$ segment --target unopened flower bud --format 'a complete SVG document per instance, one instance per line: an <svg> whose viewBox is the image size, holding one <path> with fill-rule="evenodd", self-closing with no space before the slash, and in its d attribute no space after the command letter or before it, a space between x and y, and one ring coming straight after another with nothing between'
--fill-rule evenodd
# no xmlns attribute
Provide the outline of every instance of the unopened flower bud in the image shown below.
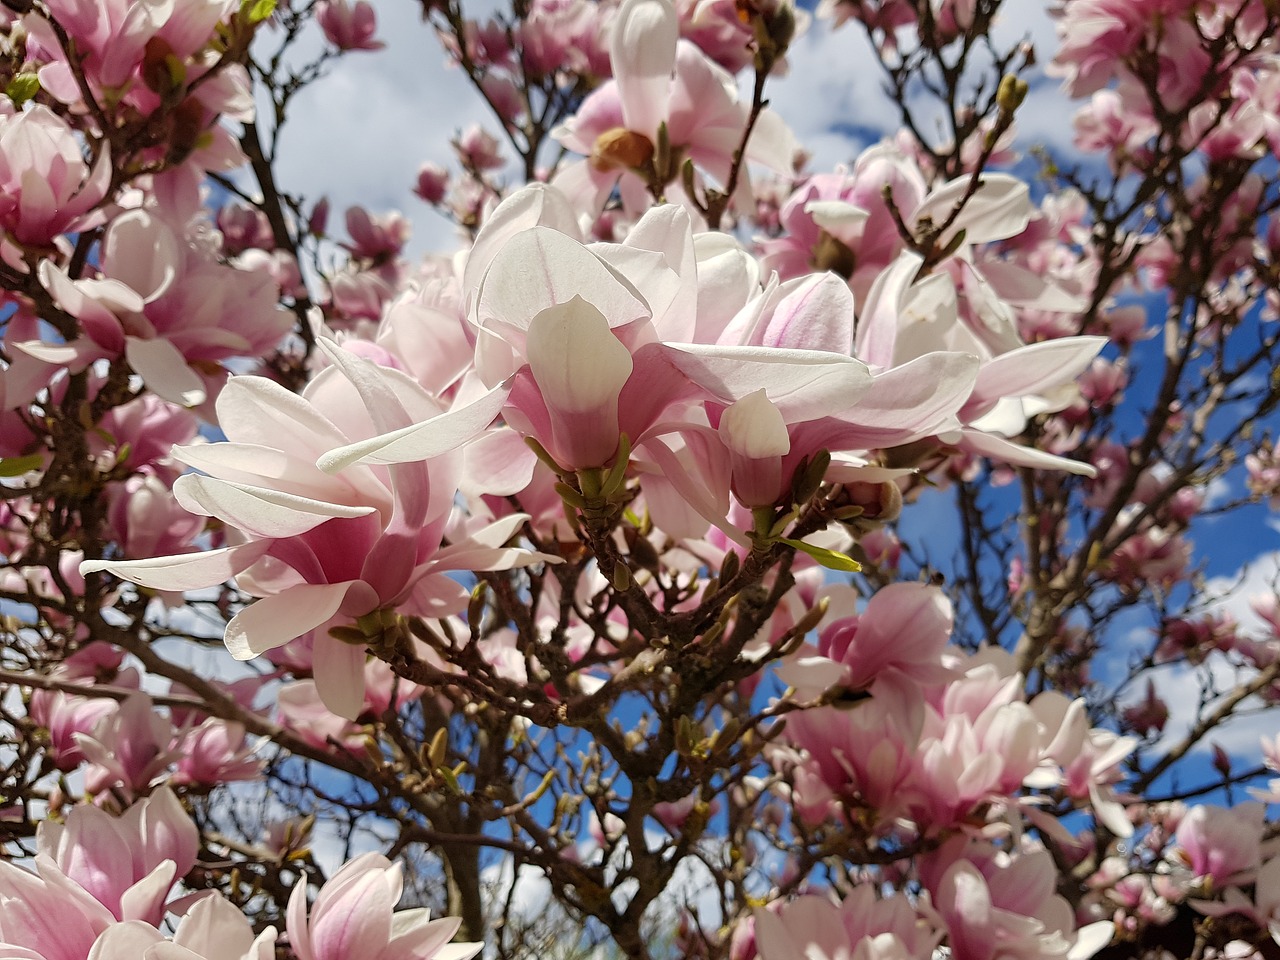
<svg viewBox="0 0 1280 960"><path fill-rule="evenodd" d="M1001 79L997 92L996 102L1001 111L1008 114L1013 114L1024 101L1029 89L1028 83L1010 74Z"/></svg>
<svg viewBox="0 0 1280 960"><path fill-rule="evenodd" d="M858 530L876 529L884 523L896 520L900 515L903 503L901 491L895 481L887 480L879 482L855 482L845 483L840 495L832 505L835 509L835 516Z"/></svg>

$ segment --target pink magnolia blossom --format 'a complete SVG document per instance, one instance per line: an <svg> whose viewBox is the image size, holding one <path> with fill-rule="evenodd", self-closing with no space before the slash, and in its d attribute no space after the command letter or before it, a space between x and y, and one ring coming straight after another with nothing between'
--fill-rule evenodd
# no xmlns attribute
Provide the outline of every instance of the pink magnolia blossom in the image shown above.
<svg viewBox="0 0 1280 960"><path fill-rule="evenodd" d="M308 911L305 880L299 881L289 900L286 925L290 946L300 960L469 960L482 950L483 943L450 943L461 922L456 917L431 920L425 908L392 913L402 891L402 867L373 852L349 861L323 885L315 902Z"/></svg>
<svg viewBox="0 0 1280 960"><path fill-rule="evenodd" d="M103 717L90 733L74 735L90 766L86 774L86 788L94 793L118 786L131 795L143 794L178 755L172 748L173 728L169 720L157 713L149 696L139 691L128 696L115 711Z"/></svg>
<svg viewBox="0 0 1280 960"><path fill-rule="evenodd" d="M762 242L764 266L776 269L784 279L819 270L833 270L848 280L859 305L864 304L873 280L905 248L883 192L889 190L895 208L905 217L917 208L928 192L921 171L895 146L883 143L865 150L856 160L852 171L813 175L789 198L779 213L784 236Z"/></svg>
<svg viewBox="0 0 1280 960"><path fill-rule="evenodd" d="M315 16L328 41L342 51L372 51L381 49L386 45L374 37L377 27L374 6L366 0L357 0L353 4L347 0L321 0L316 9Z"/></svg>
<svg viewBox="0 0 1280 960"><path fill-rule="evenodd" d="M215 718L207 718L198 726L186 732L181 736L178 746L180 753L171 782L176 785L194 785L211 787L223 783L254 779L262 772L263 762L253 756L251 744L246 743L246 733L243 725Z"/></svg>
<svg viewBox="0 0 1280 960"><path fill-rule="evenodd" d="M746 126L749 105L738 100L737 84L730 75L689 42L679 40L679 17L668 0L625 0L614 19L610 43L610 58L614 79L587 96L576 115L552 132L564 146L588 158L563 167L552 181L583 211L597 213L614 187L619 185L626 207L637 212L645 208L645 181L637 171L651 169L662 125L673 156L690 158L699 169L724 185ZM795 151L791 135L776 115L766 109L760 116L746 148L747 157L780 172L789 171ZM658 173L672 196L678 195L678 165Z"/></svg>
<svg viewBox="0 0 1280 960"><path fill-rule="evenodd" d="M956 960L996 960L1002 958L1085 960L1110 942L1114 926L1105 920L1077 930L1069 904L1053 892L1056 872L1048 851L1034 849L1010 855L985 844L955 840L926 858L921 877L931 896L932 905L946 925L949 954Z"/></svg>
<svg viewBox="0 0 1280 960"><path fill-rule="evenodd" d="M268 926L255 936L250 923L243 913L218 893L202 895L186 912L178 923L172 939L165 938L154 926L136 921L127 922L108 928L95 944L87 960L272 960L276 954L276 927Z"/></svg>
<svg viewBox="0 0 1280 960"><path fill-rule="evenodd" d="M92 210L104 200L111 176L109 148L103 144L92 166L85 162L80 142L70 126L47 107L40 105L14 115L0 117L0 227L6 235L1 253L12 264L17 256L13 243L43 248L62 232L90 227Z"/></svg>
<svg viewBox="0 0 1280 960"><path fill-rule="evenodd" d="M952 605L939 588L917 583L895 583L876 592L860 615L835 620L821 631L815 656L801 656L779 671L780 678L796 688L801 700L835 686L856 690L870 689L877 680L894 671L922 685L947 680L954 674L943 666L942 654L951 636L953 617Z"/></svg>
<svg viewBox="0 0 1280 960"><path fill-rule="evenodd" d="M443 201L448 187L449 179L449 172L439 165L432 163L425 163L418 171L413 192L424 201L433 205L438 205Z"/></svg>
<svg viewBox="0 0 1280 960"><path fill-rule="evenodd" d="M1199 912L1208 916L1243 915L1263 929L1269 932L1275 942L1280 945L1280 856L1273 856L1258 870L1254 883L1254 897L1251 901L1237 885L1230 885L1223 891L1221 901L1190 899L1189 904Z"/></svg>
<svg viewBox="0 0 1280 960"><path fill-rule="evenodd" d="M65 691L33 690L28 708L28 717L48 730L54 759L59 769L69 771L84 763L85 757L77 738L77 734L89 734L104 717L117 709L117 702L107 697L79 696ZM75 682L87 688L108 685L124 690L137 690L141 681L140 673L132 667L121 670L124 653L99 642L75 653L51 672L52 677L65 682Z"/></svg>
<svg viewBox="0 0 1280 960"><path fill-rule="evenodd" d="M119 920L137 919L154 924L159 923L171 885L194 865L199 844L197 829L169 788L161 788L116 817L92 805L75 806L63 824L43 820L37 833L38 852L69 881L80 885Z"/></svg>
<svg viewBox="0 0 1280 960"><path fill-rule="evenodd" d="M905 896L897 895L880 898L870 883L855 887L838 905L820 896L804 896L783 905L775 911L758 908L754 913L756 944L760 960L790 960L799 956L811 960L893 960L931 956L942 936L926 915L912 907Z"/></svg>
<svg viewBox="0 0 1280 960"><path fill-rule="evenodd" d="M506 389L493 390L475 402L447 412L405 376L329 346L333 364L298 397L266 379L247 377L233 378L217 400L229 442L185 447L174 454L206 475L187 474L174 485L178 500L192 513L219 518L242 532L234 545L198 554L133 561L91 561L85 571L106 570L156 589L183 590L213 585L233 576L261 599L234 616L224 639L234 656L245 660L315 630L314 668L319 692L335 712L352 720L363 706L364 647L333 638L326 629L390 606L425 615L438 615L465 604L465 593L443 570L496 568L541 561L541 556L503 547L523 518L511 516L446 547L441 546L455 491L458 460L453 451L490 424L506 397ZM433 444L425 462L387 468L363 466L333 476L315 466L321 458L334 470L359 458L365 450L331 456L332 447L349 448L353 439L398 427L420 433L415 418L427 421ZM374 447L395 447L380 437Z"/></svg>
<svg viewBox="0 0 1280 960"><path fill-rule="evenodd" d="M1215 884L1222 885L1251 876L1261 863L1261 845L1266 809L1263 804L1250 802L1226 809L1202 805L1192 808L1181 820L1176 835L1179 858L1188 865L1194 876L1211 878Z"/></svg>
<svg viewBox="0 0 1280 960"><path fill-rule="evenodd" d="M195 236L180 237L167 223L143 210L133 210L114 219L104 236L100 261L101 277L73 280L50 260L41 263L40 279L58 304L79 320L85 335L68 345L25 343L20 347L37 358L70 365L76 370L98 358L124 355L153 392L165 399L186 407L200 404L222 377L206 372L209 366L237 356L256 356L268 352L292 325L291 314L277 303L279 291L269 274L234 270L218 262Z"/></svg>

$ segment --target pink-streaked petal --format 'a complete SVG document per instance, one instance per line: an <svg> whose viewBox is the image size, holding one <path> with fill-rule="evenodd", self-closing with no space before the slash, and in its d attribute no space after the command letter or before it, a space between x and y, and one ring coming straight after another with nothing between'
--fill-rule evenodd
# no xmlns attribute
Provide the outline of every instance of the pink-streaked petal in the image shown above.
<svg viewBox="0 0 1280 960"><path fill-rule="evenodd" d="M757 953L766 960L778 960L807 957L804 946L796 941L791 934L789 926L773 912L760 908L753 910L754 922L754 934Z"/></svg>
<svg viewBox="0 0 1280 960"><path fill-rule="evenodd" d="M693 510L739 545L748 548L752 545L749 538L728 522L727 482L713 490L708 489L700 479L692 475L687 467L661 439L649 439L643 446L643 454L652 459L665 479Z"/></svg>
<svg viewBox="0 0 1280 960"><path fill-rule="evenodd" d="M544 226L567 235L572 239L581 241L582 237L574 209L559 190L545 184L533 183L509 195L488 215L468 254L463 276L462 289L469 291L476 290L494 257L515 235L535 226Z"/></svg>
<svg viewBox="0 0 1280 960"><path fill-rule="evenodd" d="M853 421L882 428L914 430L935 429L957 411L971 392L979 367L979 358L968 354L935 352L876 375L869 391L843 414Z"/></svg>
<svg viewBox="0 0 1280 960"><path fill-rule="evenodd" d="M248 660L268 650L281 646L321 625L336 614L353 583L349 581L335 584L303 584L294 586L280 594L260 599L250 604L238 613L227 626L223 642L236 660Z"/></svg>
<svg viewBox="0 0 1280 960"><path fill-rule="evenodd" d="M893 365L900 320L900 308L907 291L923 263L923 256L905 251L887 269L878 274L870 289L865 306L856 323L855 355L876 367L887 368Z"/></svg>
<svg viewBox="0 0 1280 960"><path fill-rule="evenodd" d="M190 513L203 516L216 517L244 531L255 538L285 538L299 535L330 519L360 517L376 512L373 506L349 506L293 495L268 488L246 485L195 474L188 474L179 478L173 485L174 498Z"/></svg>
<svg viewBox="0 0 1280 960"><path fill-rule="evenodd" d="M289 898L286 914L286 930L290 947L299 960L315 960L311 947L308 913L307 884L306 878L301 878L296 884Z"/></svg>
<svg viewBox="0 0 1280 960"><path fill-rule="evenodd" d="M348 438L302 396L296 395L279 384L261 377L239 376L229 379L219 394L216 404L219 422L230 441L273 447L304 458L312 459L327 450L348 442Z"/></svg>
<svg viewBox="0 0 1280 960"><path fill-rule="evenodd" d="M1087 306L1087 302L1079 296L1071 294L1047 280L1043 276L1015 263L983 258L976 267L1002 300L1023 308L1055 312L1082 312Z"/></svg>
<svg viewBox="0 0 1280 960"><path fill-rule="evenodd" d="M514 236L494 258L482 282L476 307L476 320L480 326L501 331L505 327L520 331L527 330L534 317L549 307L567 303L575 297L581 297L606 317L610 326L620 326L651 316L648 305L630 282L581 244L564 234L546 227L536 227Z"/></svg>
<svg viewBox="0 0 1280 960"><path fill-rule="evenodd" d="M503 427L484 434L465 447L463 453L463 469L459 486L464 495L471 496L486 495L511 496L525 489L531 481L537 464L536 457L520 435L513 430Z"/></svg>
<svg viewBox="0 0 1280 960"><path fill-rule="evenodd" d="M1057 339L1029 345L998 356L984 363L978 374L974 389L973 401L985 401L1005 397L1019 397L1043 393L1073 380L1080 375L1107 343L1106 337L1083 336Z"/></svg>
<svg viewBox="0 0 1280 960"><path fill-rule="evenodd" d="M81 575L104 571L109 572L121 579L152 589L178 592L209 587L225 582L249 567L265 553L270 546L270 541L256 541L236 546L192 554L136 560L85 560L79 566Z"/></svg>
<svg viewBox="0 0 1280 960"><path fill-rule="evenodd" d="M152 302L168 290L175 278L180 257L179 247L171 229L162 221L139 209L126 212L113 220L102 241L102 266L105 273L130 287L146 302Z"/></svg>
<svg viewBox="0 0 1280 960"><path fill-rule="evenodd" d="M763 332L762 345L768 347L823 351L846 355L853 351L854 317L854 298L847 284L830 272L812 276L784 285L787 292L778 303Z"/></svg>
<svg viewBox="0 0 1280 960"><path fill-rule="evenodd" d="M365 676L364 669L366 657L365 648L328 637L316 636L315 641L315 651L313 659L313 670L317 694L328 710L337 716L354 721L365 708Z"/></svg>
<svg viewBox="0 0 1280 960"><path fill-rule="evenodd" d="M691 379L712 392L722 401L733 402L761 388L790 422L817 418L837 407L852 404L871 387L871 376L865 364L846 355L816 351L755 347L744 347L680 344L667 346L668 354L675 365Z"/></svg>
<svg viewBox="0 0 1280 960"><path fill-rule="evenodd" d="M374 438L340 446L321 455L316 461L319 468L327 473L335 473L355 463L393 464L431 459L455 449L488 427L500 412L510 393L510 382L503 382L474 402L447 412L424 422L411 425Z"/></svg>
<svg viewBox="0 0 1280 960"><path fill-rule="evenodd" d="M163 916L163 904L168 895L176 877L176 866L172 860L164 860L143 878L124 891L120 899L120 919L125 920L141 920L151 923L158 923Z"/></svg>

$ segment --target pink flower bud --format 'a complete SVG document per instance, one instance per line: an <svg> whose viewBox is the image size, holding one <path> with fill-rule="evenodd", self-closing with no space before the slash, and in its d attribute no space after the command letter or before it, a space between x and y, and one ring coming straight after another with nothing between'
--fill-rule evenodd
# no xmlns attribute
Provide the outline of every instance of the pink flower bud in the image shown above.
<svg viewBox="0 0 1280 960"><path fill-rule="evenodd" d="M449 181L449 172L442 167L433 163L425 163L418 172L414 193L429 204L436 205L442 202L446 194Z"/></svg>
<svg viewBox="0 0 1280 960"><path fill-rule="evenodd" d="M358 0L353 5L346 0L321 0L316 9L316 19L329 41L341 51L353 51L360 50L371 51L383 48L385 44L375 39L376 18L373 6L366 0Z"/></svg>

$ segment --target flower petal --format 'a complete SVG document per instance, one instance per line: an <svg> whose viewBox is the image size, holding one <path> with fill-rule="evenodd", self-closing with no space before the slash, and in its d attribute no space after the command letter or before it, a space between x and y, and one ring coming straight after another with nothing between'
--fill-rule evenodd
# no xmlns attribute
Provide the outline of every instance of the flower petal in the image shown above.
<svg viewBox="0 0 1280 960"><path fill-rule="evenodd" d="M224 642L231 655L239 660L249 660L267 650L281 646L319 626L336 614L354 581L333 584L306 584L296 585L277 595L261 598L240 611L227 626Z"/></svg>
<svg viewBox="0 0 1280 960"><path fill-rule="evenodd" d="M656 135L658 127L668 116L672 73L675 65L679 23L675 10L666 0L625 0L615 18L610 43L610 61L620 100L625 125L629 129L652 137Z"/></svg>
<svg viewBox="0 0 1280 960"><path fill-rule="evenodd" d="M182 406L191 407L203 403L206 398L205 382L188 365L186 359L172 342L164 338L143 339L131 336L126 338L126 359L150 390L161 398Z"/></svg>
<svg viewBox="0 0 1280 960"><path fill-rule="evenodd" d="M103 571L109 572L120 578L148 588L167 591L183 591L210 587L224 582L246 569L264 554L270 546L270 541L255 541L236 546L183 555L136 560L86 560L81 563L79 569L82 575Z"/></svg>
<svg viewBox="0 0 1280 960"><path fill-rule="evenodd" d="M299 535L330 519L360 517L376 512L373 506L353 506L331 503L260 487L226 481L202 475L188 474L179 478L173 485L174 498L189 512L203 516L216 517L256 538L285 538Z"/></svg>

